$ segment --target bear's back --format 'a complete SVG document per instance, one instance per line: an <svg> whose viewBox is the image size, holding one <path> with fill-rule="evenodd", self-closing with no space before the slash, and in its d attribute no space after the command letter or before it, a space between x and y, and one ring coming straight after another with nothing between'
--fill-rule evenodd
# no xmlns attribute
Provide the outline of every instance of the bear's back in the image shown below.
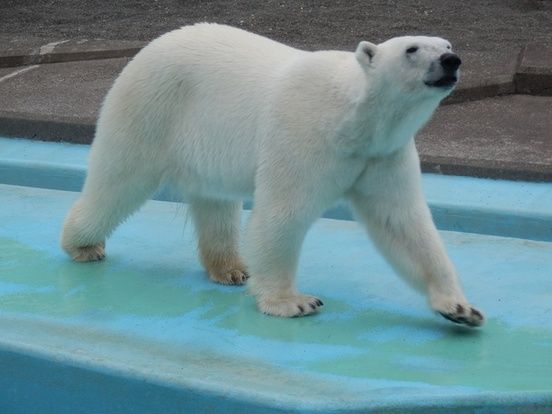
<svg viewBox="0 0 552 414"><path fill-rule="evenodd" d="M268 78L278 75L284 67L290 63L296 58L307 53L272 40L243 30L219 24L202 23L191 26L186 26L168 33L151 42L136 58L146 62L145 68L150 68L153 73L161 67L165 72L172 67L189 79L190 75L200 76L203 80L210 75L221 80L234 81L245 79L252 81L257 78L262 79L264 83Z"/></svg>

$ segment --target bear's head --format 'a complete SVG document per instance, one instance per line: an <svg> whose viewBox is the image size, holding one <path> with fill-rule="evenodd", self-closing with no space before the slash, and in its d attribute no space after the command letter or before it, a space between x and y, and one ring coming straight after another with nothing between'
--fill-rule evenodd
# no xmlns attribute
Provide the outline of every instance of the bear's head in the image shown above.
<svg viewBox="0 0 552 414"><path fill-rule="evenodd" d="M357 60L370 77L379 77L381 86L405 93L413 93L442 98L449 94L457 83L459 75L460 58L452 52L451 44L447 40L437 37L415 36L406 36L393 38L377 45L364 41L360 42L355 53Z"/></svg>

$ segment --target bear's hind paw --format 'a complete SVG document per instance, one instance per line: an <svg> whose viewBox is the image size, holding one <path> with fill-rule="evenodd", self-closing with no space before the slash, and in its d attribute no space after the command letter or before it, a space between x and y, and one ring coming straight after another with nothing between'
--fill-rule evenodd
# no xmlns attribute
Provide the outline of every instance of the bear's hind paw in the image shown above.
<svg viewBox="0 0 552 414"><path fill-rule="evenodd" d="M105 258L105 242L101 242L95 245L78 247L70 250L69 252L73 259L77 262L85 262L100 261Z"/></svg>
<svg viewBox="0 0 552 414"><path fill-rule="evenodd" d="M230 270L221 272L209 272L210 279L216 283L226 285L241 285L245 284L249 276L247 272L243 269L238 268Z"/></svg>

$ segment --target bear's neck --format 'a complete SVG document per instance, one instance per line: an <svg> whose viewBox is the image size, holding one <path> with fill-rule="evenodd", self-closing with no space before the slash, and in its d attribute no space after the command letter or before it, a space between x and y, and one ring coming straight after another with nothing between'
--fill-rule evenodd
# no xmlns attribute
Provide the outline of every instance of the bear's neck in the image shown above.
<svg viewBox="0 0 552 414"><path fill-rule="evenodd" d="M339 131L339 144L342 150L353 156L378 157L390 155L407 144L430 118L443 97L428 95L421 97L399 91L391 85L376 81L367 86L364 93L357 99Z"/></svg>

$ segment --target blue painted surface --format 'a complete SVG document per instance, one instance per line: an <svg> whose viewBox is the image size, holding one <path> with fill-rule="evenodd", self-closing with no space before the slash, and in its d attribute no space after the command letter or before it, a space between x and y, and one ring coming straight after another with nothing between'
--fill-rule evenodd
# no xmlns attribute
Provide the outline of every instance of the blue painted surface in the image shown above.
<svg viewBox="0 0 552 414"><path fill-rule="evenodd" d="M207 280L197 260L190 225L185 225L185 206L152 200L113 236L108 245L109 258L105 263L80 265L70 262L57 248L58 228L76 193L0 185L0 368L0 412L118 413L183 412L367 412L467 412L496 413L513 412L552 413L552 244L526 239L552 241L552 185L424 175L425 191L440 229L511 236L519 239L450 232L443 233L470 298L487 312L490 322L479 332L457 329L427 312L424 301L398 280L354 222L322 219L309 234L302 257L299 282L302 290L321 296L327 304L321 314L308 318L288 320L260 315L243 289L213 285ZM84 178L88 146L0 138L0 183L78 191ZM326 217L350 219L349 211L342 206L327 212Z"/></svg>
<svg viewBox="0 0 552 414"><path fill-rule="evenodd" d="M150 200L139 213L122 225L107 243L108 259L103 263L75 264L58 249L60 225L76 193L0 184L0 413L54 412L59 413L174 413L259 413L470 412L489 413L552 413L552 243L456 232L443 232L443 237L462 277L467 296L487 313L488 323L481 331L458 328L428 311L424 299L402 283L377 253L360 227L352 221L321 219L308 234L300 261L299 284L301 290L321 297L326 305L318 316L284 320L259 314L244 288L219 286L209 282L197 259L192 227L186 220L185 205Z"/></svg>
<svg viewBox="0 0 552 414"><path fill-rule="evenodd" d="M440 229L521 238L544 241L552 241L552 183L515 182L429 174L424 174L424 189L436 223ZM44 142L0 137L0 183L76 191L81 188L86 173L86 159L89 147L84 145ZM326 212L325 217L351 220L351 214L347 206L339 206ZM161 192L156 199L167 199L166 193Z"/></svg>

